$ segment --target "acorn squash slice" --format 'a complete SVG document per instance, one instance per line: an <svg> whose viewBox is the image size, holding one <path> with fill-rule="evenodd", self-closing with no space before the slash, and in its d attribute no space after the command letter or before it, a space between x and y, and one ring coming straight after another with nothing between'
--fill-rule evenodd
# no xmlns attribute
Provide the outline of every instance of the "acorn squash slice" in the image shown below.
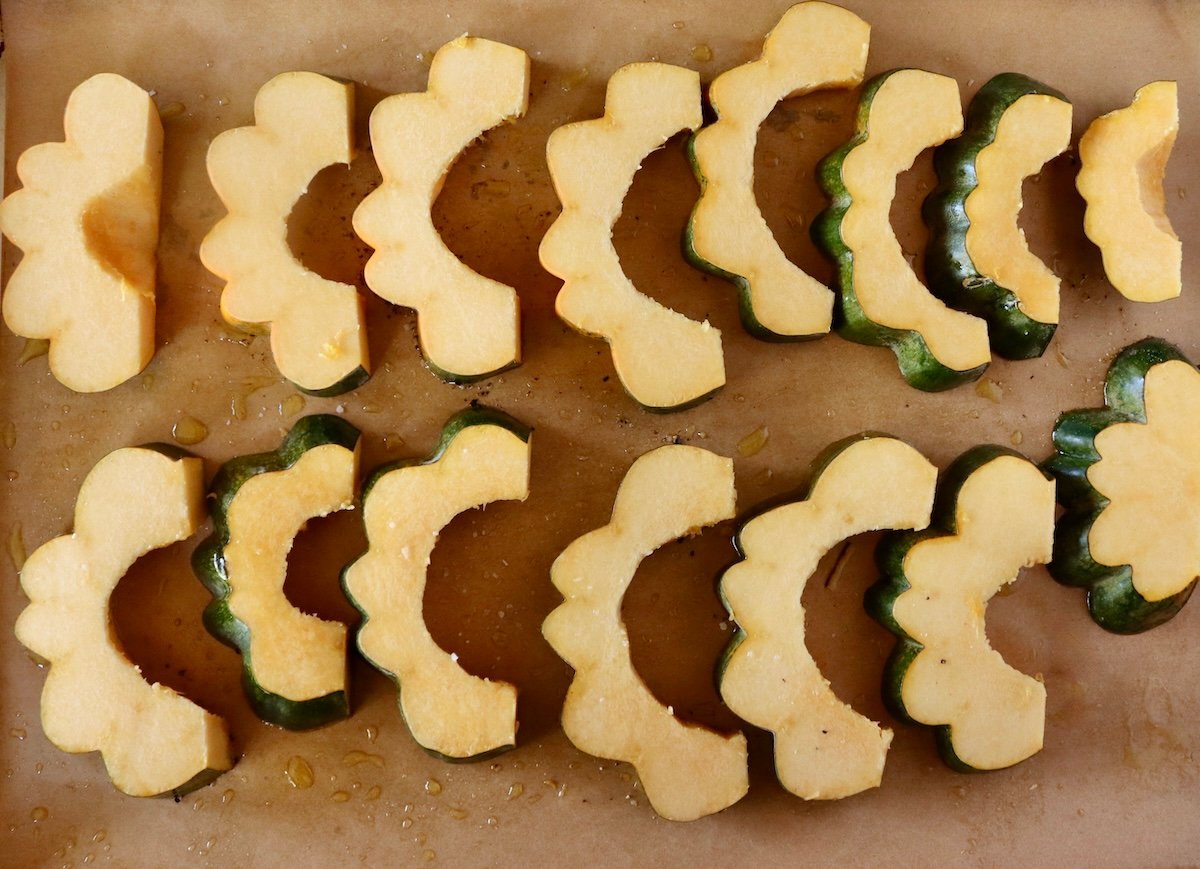
<svg viewBox="0 0 1200 869"><path fill-rule="evenodd" d="M448 249L433 224L431 208L454 161L467 146L490 128L526 113L530 84L530 60L524 51L504 44L464 35L441 47L432 58L426 92L386 96L372 111L370 125L373 150L383 183L360 203L352 218L356 233L376 250L366 265L365 276L369 289L391 303L415 309L420 346L429 368L449 382L471 382L519 364L521 358L518 298L513 288L474 272Z"/></svg>
<svg viewBox="0 0 1200 869"><path fill-rule="evenodd" d="M689 139L689 154L701 191L684 236L684 250L692 264L735 283L743 326L754 335L767 340L794 340L815 337L830 331L834 296L829 289L794 265L781 250L759 210L754 195L754 155L758 129L776 102L820 89L852 87L862 82L869 42L870 25L847 10L816 0L792 6L765 38L761 58L720 74L708 88L708 101L717 118Z"/></svg>
<svg viewBox="0 0 1200 869"><path fill-rule="evenodd" d="M974 96L968 109L964 134L936 148L934 161L939 183L924 203L923 213L931 231L924 264L930 288L949 305L987 319L991 346L1004 358L1019 359L1040 356L1051 339L1059 319L1059 278L1029 249L1018 220L1022 205L1022 182L1070 145L1072 106L1061 93L1018 73L1004 73L989 80Z"/></svg>
<svg viewBox="0 0 1200 869"><path fill-rule="evenodd" d="M448 761L477 760L515 746L517 689L513 685L468 674L453 655L438 647L424 623L423 604L427 569L439 531L459 513L499 500L524 500L528 495L532 432L527 427L500 411L471 407L451 417L432 456L423 460L406 460L381 467L366 482L363 495L363 515L369 549L343 571L343 591L364 617L356 637L359 650L372 665L397 682L401 714L417 743L427 751Z"/></svg>
<svg viewBox="0 0 1200 869"><path fill-rule="evenodd" d="M563 211L544 235L538 252L543 267L565 281L556 299L557 314L578 332L608 340L618 378L630 396L648 410L677 411L703 401L725 384L725 374L720 332L707 322L696 322L640 293L624 273L612 241L612 230L641 160L679 130L696 130L702 122L699 77L694 71L662 63L634 63L617 70L608 82L604 117L568 124L553 131L547 143L547 163Z"/></svg>
<svg viewBox="0 0 1200 869"><path fill-rule="evenodd" d="M26 561L21 572L21 586L31 602L15 622L18 641L50 665L41 700L42 725L49 740L65 752L100 751L114 786L133 796L179 795L206 784L233 766L226 724L162 684L149 685L125 656L112 629L109 607L111 593L136 559L148 552L191 536L205 519L202 460L152 448L122 448L101 459L86 477L76 500L73 532L40 546Z"/></svg>
<svg viewBox="0 0 1200 869"><path fill-rule="evenodd" d="M879 785L893 733L853 710L834 694L805 645L805 614L801 596L821 557L838 542L855 534L880 529L921 529L928 524L934 496L936 469L913 448L889 436L865 435L834 445L819 462L806 498L759 513L740 528L735 541L742 560L726 571L719 584L724 604L739 628L718 671L719 690L726 704L743 719L774 734L775 769L783 788L805 799L838 799Z"/></svg>
<svg viewBox="0 0 1200 869"><path fill-rule="evenodd" d="M204 612L205 625L214 636L241 652L243 659L243 687L252 706L261 719L294 730L316 727L349 715L345 625L300 612L284 595L288 554L295 538L310 519L352 507L358 477L359 431L340 417L317 414L299 419L276 451L236 458L222 465L212 483L214 533L193 552L193 570L215 598Z"/></svg>
<svg viewBox="0 0 1200 869"><path fill-rule="evenodd" d="M99 74L85 81L72 92L64 112L65 142L40 144L27 150L17 162L17 175L24 186L0 202L0 230L26 254L7 282L2 313L9 328L22 337L48 339L50 372L65 386L81 393L109 390L142 371L154 354L156 261L161 193L162 125L150 94L116 74Z"/></svg>
<svg viewBox="0 0 1200 869"><path fill-rule="evenodd" d="M254 107L255 125L225 131L213 140L207 155L208 177L228 211L201 242L200 257L207 269L227 282L221 296L221 314L231 325L253 333L269 331L272 354L281 374L304 392L325 397L351 390L365 381L370 370L362 300L353 286L329 280L304 267L293 254L287 240L287 217L316 174L326 166L353 161L354 84L307 72L286 72L268 81L257 93Z"/></svg>
<svg viewBox="0 0 1200 869"><path fill-rule="evenodd" d="M898 175L909 168L924 149L933 147L961 133L963 120L957 85L952 78L916 69L900 69L880 74L867 82L861 94L855 134L847 143L823 159L818 167L818 181L832 203L813 221L813 240L837 266L840 322L838 332L849 340L892 348L903 376L914 387L928 391L943 390L978 377L991 359L985 320L949 308L926 289L906 260L890 222L890 213Z"/></svg>
<svg viewBox="0 0 1200 869"><path fill-rule="evenodd" d="M1182 245L1168 219L1163 185L1165 170L1178 130L1177 84L1173 81L1158 81L1139 88L1131 105L1095 119L1080 138L1078 149L1081 166L1075 184L1086 202L1084 225L1086 234L1101 250L1106 275L1116 290L1132 301L1156 302L1176 297L1181 293Z"/></svg>
<svg viewBox="0 0 1200 869"><path fill-rule="evenodd" d="M566 735L582 752L632 763L650 804L660 816L672 820L692 820L722 810L743 797L748 788L746 740L741 733L726 736L680 720L650 692L633 667L627 632L621 617L621 602L640 562L661 544L734 516L736 498L732 461L695 447L668 444L643 455L634 462L618 489L610 523L573 541L552 564L551 579L565 600L543 623L543 636L575 672L561 714Z"/></svg>
<svg viewBox="0 0 1200 869"><path fill-rule="evenodd" d="M1103 408L1072 411L1059 416L1052 435L1057 453L1043 464L1058 480L1057 500L1067 509L1057 524L1050 573L1062 583L1086 587L1090 615L1101 627L1120 634L1148 630L1172 618L1189 599L1200 571L1200 446L1195 434L1200 427L1200 373L1178 348L1160 339L1149 337L1123 350L1110 366L1105 383Z"/></svg>
<svg viewBox="0 0 1200 869"><path fill-rule="evenodd" d="M899 638L884 677L884 696L892 710L904 719L936 727L940 752L948 765L961 770L992 770L1014 765L1042 749L1047 691L1041 681L1012 668L988 642L984 621L988 601L1026 567L1050 561L1055 515L1055 483L1024 457L1000 447L984 446L970 450L949 466L939 486L930 529L885 537L877 555L886 575L867 595L867 610Z"/></svg>

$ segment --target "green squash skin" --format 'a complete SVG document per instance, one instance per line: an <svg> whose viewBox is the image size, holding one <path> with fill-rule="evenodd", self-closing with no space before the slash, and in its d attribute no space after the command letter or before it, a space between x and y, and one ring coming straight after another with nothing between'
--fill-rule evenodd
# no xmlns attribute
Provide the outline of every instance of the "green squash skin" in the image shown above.
<svg viewBox="0 0 1200 869"><path fill-rule="evenodd" d="M1093 440L1100 431L1112 425L1129 422L1146 423L1144 394L1146 374L1153 366L1174 360L1192 364L1176 347L1158 338L1147 338L1124 349L1114 360L1107 373L1104 394L1106 407L1071 411L1060 416L1052 433L1056 453L1041 464L1056 480L1058 502L1066 509L1056 526L1053 558L1048 567L1052 576L1060 583L1087 588L1087 606L1092 619L1104 629L1121 635L1146 631L1171 619L1186 603L1196 585L1195 581L1183 590L1158 602L1147 601L1133 588L1131 567L1100 565L1091 558L1089 540L1092 524L1110 502L1088 483L1087 470L1100 459Z"/></svg>
<svg viewBox="0 0 1200 869"><path fill-rule="evenodd" d="M434 450L428 457L403 459L382 465L370 474L362 489L362 500L364 508L374 486L382 477L393 471L412 466L433 464L440 460L456 436L468 427L478 425L495 425L505 428L525 442L531 437L532 429L504 412L493 408L473 404L467 408L454 414L444 425L439 441ZM446 755L422 744L422 749L432 756L449 763L466 763L485 760L510 750L515 746L500 746L478 754L464 757ZM363 617L359 630L369 622L370 617L354 597L346 583L346 575L359 558L355 558L343 568L341 575L341 587L347 599ZM394 682L397 689L397 703L402 719L404 715L400 697L403 687L397 675L383 667L369 656L358 646L359 651L370 665Z"/></svg>
<svg viewBox="0 0 1200 869"><path fill-rule="evenodd" d="M445 382L454 385L470 385L521 366L521 360L515 360L497 369L483 373L467 375L450 372L436 365L425 355L422 348L424 363L429 370Z"/></svg>
<svg viewBox="0 0 1200 869"><path fill-rule="evenodd" d="M989 80L977 93L968 107L963 136L945 143L934 150L934 166L939 182L923 203L922 214L930 232L925 257L925 273L931 291L951 307L987 319L992 350L1008 360L1041 357L1052 337L1058 324L1038 322L1021 312L1016 294L979 273L967 250L966 237L970 224L965 208L967 199L979 185L975 162L980 151L994 142L1000 120L1009 107L1024 95L1046 95L1070 103L1065 96L1056 90L1018 73L1003 73Z"/></svg>
<svg viewBox="0 0 1200 869"><path fill-rule="evenodd" d="M259 474L285 470L293 466L307 450L325 444L335 444L354 450L360 436L359 430L343 419L332 415L312 415L298 421L276 451L238 457L227 462L219 469L211 484L213 534L200 543L193 554L192 564L194 572L214 598L203 612L204 625L213 636L240 652L243 658L243 687L254 711L263 720L293 730L307 730L347 717L350 712L347 691L340 691L303 701L292 701L263 689L255 679L251 662L251 633L247 625L232 614L227 603L231 590L223 551L229 542L228 510L242 483Z"/></svg>
<svg viewBox="0 0 1200 869"><path fill-rule="evenodd" d="M291 384L301 393L316 397L333 397L350 391L367 382L371 374L361 366L356 368L340 380L330 386L318 389L309 389L294 383Z"/></svg>
<svg viewBox="0 0 1200 869"><path fill-rule="evenodd" d="M754 309L751 284L748 278L725 270L705 259L696 250L694 244L694 223L696 207L694 208L682 236L682 251L685 258L693 267L732 283L736 287L740 319L744 330L755 338L772 343L786 343L815 340L821 337L826 333L802 334L786 334L773 331L760 322ZM688 160L699 184L702 198L707 188L708 180L701 170L695 154L695 132L687 138L686 148ZM717 118L714 110L712 119L706 114L706 125Z"/></svg>
<svg viewBox="0 0 1200 869"><path fill-rule="evenodd" d="M977 379L986 368L986 364L964 371L953 370L941 363L929 350L924 338L918 332L892 328L872 321L861 308L855 289L854 252L842 240L841 224L853 201L842 180L842 167L849 153L867 140L871 107L877 91L891 75L902 70L892 70L876 76L864 84L856 117L856 132L850 140L821 160L817 167L818 184L830 200L830 206L818 214L810 227L814 243L836 265L838 293L834 328L844 338L859 343L890 348L896 356L901 374L910 385L924 391L940 391Z"/></svg>
<svg viewBox="0 0 1200 869"><path fill-rule="evenodd" d="M957 535L956 510L961 489L971 475L995 459L1008 456L1026 459L1019 452L996 445L979 445L962 454L944 472L937 488L929 527L919 531L898 531L885 534L876 551L877 566L883 576L865 592L864 607L871 616L897 637L897 642L886 665L882 682L882 695L888 710L904 721L918 723L908 712L903 703L902 688L911 664L924 649L922 644L907 633L894 617L894 605L899 596L911 589L904 568L905 559L912 548L924 540ZM933 725L939 753L946 765L959 772L981 772L965 762L954 751L952 728L948 725Z"/></svg>

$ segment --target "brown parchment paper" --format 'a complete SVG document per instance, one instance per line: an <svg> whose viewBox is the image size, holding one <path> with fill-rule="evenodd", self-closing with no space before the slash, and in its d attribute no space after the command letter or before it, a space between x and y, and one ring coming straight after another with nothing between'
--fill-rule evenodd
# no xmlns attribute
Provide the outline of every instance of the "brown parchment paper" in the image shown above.
<svg viewBox="0 0 1200 869"><path fill-rule="evenodd" d="M835 569L831 554L805 592L812 650L842 698L897 731L881 788L835 803L803 803L774 782L769 737L750 728L751 791L725 813L685 825L657 819L627 766L587 756L570 746L556 723L570 673L539 635L542 619L560 601L548 578L551 561L575 537L606 522L619 481L636 456L667 441L689 442L735 458L740 510L804 485L810 460L828 443L867 428L901 435L941 466L980 441L1015 445L1037 461L1049 454L1049 429L1060 410L1100 404L1103 374L1114 351L1150 333L1167 337L1200 361L1196 196L1200 196L1200 6L1186 2L845 2L873 25L868 73L914 65L955 76L966 101L993 73L1017 69L1063 90L1074 101L1076 137L1094 116L1127 103L1138 86L1161 77L1179 80L1182 126L1166 181L1168 212L1185 246L1183 298L1154 306L1124 302L1104 279L1098 252L1084 239L1073 154L1058 158L1027 186L1022 221L1034 249L1064 277L1062 325L1044 359L991 364L986 387L923 395L902 383L890 352L829 337L806 344L763 344L740 330L732 286L691 269L679 255L679 236L697 191L679 137L648 158L635 180L614 237L625 268L641 289L691 317L708 318L724 334L728 386L710 402L673 416L644 413L620 391L604 343L572 333L552 312L558 281L539 268L536 246L558 209L543 160L546 136L561 123L600 115L606 78L623 63L654 58L697 68L704 79L753 58L789 0L749 2L357 2L4 0L7 190L15 185L14 159L33 143L62 139L62 110L70 89L95 72L117 71L151 90L167 115L157 354L143 375L102 395L73 395L47 373L45 357L18 364L25 341L0 327L0 531L10 553L0 563L0 866L531 865L1029 865L1174 866L1200 862L1200 604L1145 636L1110 637L1088 620L1081 595L1034 569L989 608L989 637L1017 668L1043 675L1049 695L1045 751L1009 771L961 776L941 765L928 730L895 722L882 705L877 684L892 638L862 612L861 595L875 577L872 535L852 541ZM447 416L474 400L504 409L535 427L531 498L458 517L444 532L430 567L425 609L434 637L472 672L513 682L521 689L519 747L475 765L448 765L421 752L399 720L392 683L355 659L352 718L311 733L291 733L257 722L240 693L240 657L204 632L200 614L209 597L187 566L194 539L140 559L113 596L116 633L148 679L170 685L231 722L237 768L180 802L130 799L111 788L98 755L64 755L43 738L37 709L44 675L14 639L11 626L25 602L16 578L18 555L68 531L78 485L99 457L120 446L172 439L174 425L190 415L209 430L194 448L211 472L233 455L274 448L298 413L338 412L364 430L365 466L430 451ZM437 227L469 266L518 288L524 313L524 365L472 387L446 386L420 364L412 315L366 295L375 376L344 397L300 400L274 370L265 338L250 340L220 323L220 282L199 264L198 242L224 212L205 175L205 148L220 130L251 123L255 90L277 72L304 68L356 81L361 157L320 174L290 219L293 247L310 268L359 285L367 249L350 232L350 213L379 177L365 146L368 111L385 94L424 89L431 52L463 32L508 42L530 52L534 83L527 117L485 135L454 167L434 211ZM641 567L624 606L635 662L654 693L686 719L728 729L739 726L713 689L713 664L732 634L713 581L734 556L729 522L655 553ZM855 93L831 92L783 102L759 134L756 185L762 210L790 257L824 281L833 278L806 235L822 200L812 177L816 161L850 134ZM314 521L296 543L286 592L304 610L354 623L356 615L337 590L337 570L365 546L355 512ZM933 178L927 153L901 181L893 216L905 248L921 259L919 205ZM296 788L285 773L300 758L313 770L312 786ZM768 441L757 454L739 455L738 443L764 426ZM6 276L20 254L5 243Z"/></svg>

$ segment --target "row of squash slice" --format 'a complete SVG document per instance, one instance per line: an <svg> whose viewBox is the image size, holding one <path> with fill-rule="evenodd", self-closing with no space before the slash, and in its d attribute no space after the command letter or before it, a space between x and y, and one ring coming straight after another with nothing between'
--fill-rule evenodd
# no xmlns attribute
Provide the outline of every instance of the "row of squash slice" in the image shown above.
<svg viewBox="0 0 1200 869"><path fill-rule="evenodd" d="M1040 469L1012 450L984 445L962 455L942 476L913 448L887 435L865 434L835 444L818 461L805 497L751 515L734 538L740 560L725 572L718 590L738 630L718 667L721 697L746 722L773 732L776 771L785 789L806 799L839 798L879 785L892 734L838 700L805 647L804 584L825 552L852 535L887 528L878 553L883 577L866 595L867 610L899 638L884 678L884 696L899 718L936 727L943 757L958 769L996 769L1020 762L1042 747L1046 693L1040 681L1010 668L988 644L984 624L987 601L1025 567L1044 563L1061 582L1087 587L1091 616L1110 632L1137 632L1165 622L1186 602L1200 569L1200 546L1192 532L1200 512L1200 456L1193 433L1200 420L1200 373L1176 347L1148 338L1117 355L1106 379L1104 408L1066 412L1053 430L1056 453ZM44 731L64 751L101 750L115 786L134 795L177 793L205 783L233 764L224 723L168 689L142 681L108 629L108 598L121 576L141 553L193 535L204 520L203 468L199 459L141 447L112 452L91 471L78 496L73 533L40 546L22 569L21 583L31 602L15 626L21 642L50 664L42 705ZM565 601L544 620L543 636L575 672L561 712L565 733L583 751L633 764L652 806L667 819L695 819L735 803L748 789L746 739L685 724L653 696L634 670L620 604L642 558L664 543L735 516L733 461L695 447L670 444L639 457L619 487L610 523L570 543L553 564L550 577ZM516 688L470 675L433 641L421 617L426 569L439 531L456 513L500 499L524 499L529 491L530 430L498 411L472 407L451 418L432 457L383 466L369 477L360 496L369 549L342 572L342 588L364 617L356 639L362 656L398 683L402 715L420 746L450 761L484 757L516 744ZM213 534L195 549L193 567L214 598L204 613L208 630L243 654L245 692L260 718L298 730L348 716L346 629L294 610L283 595L288 550L307 519L354 506L360 433L338 416L302 418L276 451L232 459L213 478ZM1157 508L1166 491L1175 507L1170 517ZM1055 524L1055 497L1067 510Z"/></svg>
<svg viewBox="0 0 1200 869"><path fill-rule="evenodd" d="M635 289L621 269L610 235L640 160L681 129L694 131L688 147L702 192L683 236L688 260L737 284L743 324L767 340L799 340L836 329L851 340L892 347L905 380L924 390L944 389L980 375L993 349L1010 359L1040 355L1058 320L1058 279L1029 250L1018 222L1022 181L1070 144L1071 106L1060 93L1016 73L997 76L975 94L964 124L956 83L947 77L909 68L882 73L863 86L855 135L817 168L832 205L812 222L815 242L838 265L836 294L787 261L754 203L753 168L756 129L776 102L788 96L863 82L870 26L847 10L815 0L791 7L766 39L761 58L717 76L708 92L716 120L703 129L699 75L661 62L633 64L613 73L602 119L568 124L550 136L546 157L563 212L540 244L543 267L565 281L556 308L566 323L610 342L615 370L630 396L650 410L675 410L704 400L726 382L719 330L666 309ZM64 384L81 391L107 390L141 371L154 352L154 262L161 195L162 127L149 94L117 75L90 78L73 93L65 114L66 142L35 146L17 163L23 187L0 205L0 229L27 253L3 299L4 319L17 334L50 341L50 368ZM476 380L520 363L519 305L514 289L470 271L447 249L429 213L456 155L487 129L525 114L529 92L529 57L520 49L464 35L442 47L432 59L427 92L390 95L371 112L371 139L383 183L355 209L354 230L375 249L364 274L369 288L390 302L416 309L421 350L433 371L453 383ZM353 287L322 278L299 264L287 246L286 218L318 170L353 159L354 84L306 72L289 72L268 81L255 98L255 125L225 131L208 150L208 175L229 212L202 241L201 259L225 284L220 307L227 322L253 332L270 332L273 356L282 374L305 392L329 396L359 386L370 370L362 301ZM1154 302L1180 293L1181 248L1164 211L1163 174L1178 125L1174 82L1157 82L1140 90L1132 106L1097 119L1079 142L1079 190L1087 201L1084 230L1101 249L1112 285L1131 299ZM926 258L928 290L906 262L888 219L896 179L922 151L935 145L939 185L923 207L932 231Z"/></svg>

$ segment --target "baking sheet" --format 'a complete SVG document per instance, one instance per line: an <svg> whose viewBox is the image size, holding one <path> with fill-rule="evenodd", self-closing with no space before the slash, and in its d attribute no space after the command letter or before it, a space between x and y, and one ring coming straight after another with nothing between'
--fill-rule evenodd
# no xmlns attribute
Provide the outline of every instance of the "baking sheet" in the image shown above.
<svg viewBox="0 0 1200 869"><path fill-rule="evenodd" d="M338 412L365 431L364 466L430 451L447 416L476 399L535 426L532 497L456 518L435 549L425 607L433 636L473 673L512 681L521 689L519 747L478 765L446 765L417 749L399 718L393 685L360 661L353 663L354 716L317 732L294 734L257 722L240 694L240 658L204 632L200 616L208 596L187 567L194 539L140 559L113 597L116 632L148 678L171 686L230 721L239 762L234 770L179 802L131 799L111 788L98 755L63 755L43 738L36 711L44 675L14 639L11 627L24 602L10 557L0 564L0 865L326 865L341 859L372 865L692 864L698 861L958 865L1195 865L1200 853L1200 687L1196 605L1146 636L1111 637L1088 621L1081 595L1034 569L989 608L989 637L1017 668L1044 676L1049 696L1045 751L1009 771L963 776L941 766L928 730L897 723L882 706L877 684L892 638L861 611L861 594L874 578L873 535L854 540L837 570L827 557L805 595L813 653L844 700L897 731L881 788L836 803L805 803L783 792L772 776L769 738L750 727L751 793L723 814L685 825L656 818L628 766L586 756L569 745L556 721L571 673L540 637L540 621L560 601L547 576L552 559L575 537L606 522L618 482L636 456L667 441L690 443L735 457L739 510L804 485L809 461L828 443L867 428L904 437L941 467L976 442L1013 444L1037 461L1049 454L1049 429L1060 410L1099 404L1103 373L1114 351L1147 334L1163 335L1200 360L1196 214L1200 8L1187 2L845 2L873 25L868 73L914 65L955 76L966 99L995 72L1017 69L1061 89L1074 101L1076 137L1092 117L1128 102L1137 86L1162 77L1179 80L1182 127L1167 175L1167 210L1185 246L1183 298L1153 306L1125 302L1105 282L1097 251L1084 240L1069 154L1027 184L1023 222L1032 245L1064 277L1062 326L1044 359L991 364L987 386L928 396L904 385L890 352L830 338L803 344L762 344L740 330L732 286L689 268L679 256L679 235L697 191L678 137L644 162L614 234L622 262L638 287L689 316L709 319L724 334L728 386L700 408L665 416L642 412L619 389L604 344L573 333L552 313L558 281L539 268L536 245L558 210L542 156L547 135L562 123L600 115L606 78L623 63L651 58L698 68L704 81L755 56L788 0L727 3L410 2L4 2L8 191L15 185L14 158L33 143L61 139L62 108L72 87L97 71L119 72L151 90L167 117L157 354L143 375L103 395L75 395L52 380L42 358L18 364L25 341L0 329L1 533L27 551L68 530L77 487L98 458L120 446L167 440L185 415L204 422L209 436L193 448L211 473L228 457L275 447L297 412L296 394L274 371L265 339L248 340L220 323L220 282L198 263L198 242L224 211L205 177L204 150L220 130L251 123L254 91L277 72L304 68L356 81L361 145L372 104L391 92L423 90L433 49L464 32L508 42L531 53L534 85L526 118L486 134L453 168L433 215L449 246L476 270L517 287L523 308L525 364L473 387L446 386L420 364L412 314L366 296L375 375L365 386L335 399L304 398L302 413ZM729 522L657 552L642 565L625 603L634 661L656 695L686 718L726 729L739 726L712 688L712 667L731 630L712 583L732 558ZM821 93L779 105L760 132L756 184L762 209L786 252L822 281L833 276L807 239L807 223L822 205L811 167L851 131L854 93ZM323 171L290 219L293 247L311 268L358 285L367 250L349 231L349 214L378 177L366 149L351 167ZM336 571L365 545L353 513L315 521L298 540L286 591L298 606L328 618L356 619L336 588ZM932 177L927 153L901 182L893 217L906 250L918 254L924 238L916 213ZM738 442L765 425L769 439L756 455L738 455ZM312 787L295 788L286 773L301 758L313 769ZM5 275L20 256L5 243Z"/></svg>

